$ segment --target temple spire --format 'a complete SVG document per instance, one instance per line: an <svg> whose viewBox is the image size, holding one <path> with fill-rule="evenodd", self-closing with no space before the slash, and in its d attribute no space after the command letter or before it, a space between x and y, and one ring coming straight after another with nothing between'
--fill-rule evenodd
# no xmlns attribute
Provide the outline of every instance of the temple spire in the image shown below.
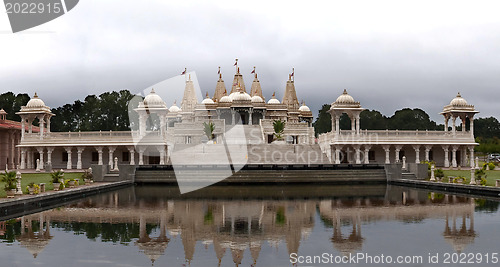
<svg viewBox="0 0 500 267"><path fill-rule="evenodd" d="M264 99L261 86L260 83L259 79L258 81L255 65L254 68L252 72L255 76L254 80L253 80L250 92L250 94L252 97L256 95Z"/></svg>
<svg viewBox="0 0 500 267"><path fill-rule="evenodd" d="M195 107L198 102L195 91L194 85L192 80L191 79L191 75L189 75L189 80L186 81L185 89L184 91L184 95L181 104L181 108L183 112L193 112Z"/></svg>
<svg viewBox="0 0 500 267"><path fill-rule="evenodd" d="M231 93L234 93L236 90L236 86L239 84L243 92L246 92L245 85L244 83L242 73L241 75L240 70L238 64L238 59L236 59L235 62L234 66L236 67L236 72L234 76L233 82L232 84Z"/></svg>
<svg viewBox="0 0 500 267"><path fill-rule="evenodd" d="M218 69L219 79L217 82L213 98L212 100L216 102L220 100L222 97L223 96L227 94L226 87L223 79L222 78L220 67Z"/></svg>
<svg viewBox="0 0 500 267"><path fill-rule="evenodd" d="M294 82L291 78L294 74L294 72L291 73L293 74L289 74L289 79L286 84L285 94L284 94L283 98L282 103L287 105L289 112L292 111L297 110L299 107L299 102L297 98L296 93Z"/></svg>

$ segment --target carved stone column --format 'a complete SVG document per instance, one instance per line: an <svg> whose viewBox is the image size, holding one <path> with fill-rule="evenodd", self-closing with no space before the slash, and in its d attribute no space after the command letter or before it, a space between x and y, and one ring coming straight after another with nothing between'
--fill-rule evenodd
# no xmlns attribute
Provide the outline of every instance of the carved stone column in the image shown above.
<svg viewBox="0 0 500 267"><path fill-rule="evenodd" d="M109 146L108 149L109 153L108 157L109 161L108 159L108 164L110 169L113 169L113 158L114 160L113 154L116 149L116 146Z"/></svg>
<svg viewBox="0 0 500 267"><path fill-rule="evenodd" d="M444 152L444 167L448 168L450 166L449 157L449 149L448 145L442 145L442 148Z"/></svg>
<svg viewBox="0 0 500 267"><path fill-rule="evenodd" d="M139 165L144 165L144 153L146 148L144 147L139 147Z"/></svg>
<svg viewBox="0 0 500 267"><path fill-rule="evenodd" d="M432 149L432 145L425 145L425 161L429 162L430 160L430 150Z"/></svg>
<svg viewBox="0 0 500 267"><path fill-rule="evenodd" d="M101 146L97 146L99 147L95 147L98 153L98 165L103 165L103 147Z"/></svg>
<svg viewBox="0 0 500 267"><path fill-rule="evenodd" d="M384 148L385 154L385 164L390 164L390 145L382 145L383 150Z"/></svg>
<svg viewBox="0 0 500 267"><path fill-rule="evenodd" d="M84 147L77 147L77 169L82 169L82 152L84 151Z"/></svg>
<svg viewBox="0 0 500 267"><path fill-rule="evenodd" d="M361 145L355 145L353 146L355 150L355 163L357 164L361 164L360 153L361 153L360 146Z"/></svg>
<svg viewBox="0 0 500 267"><path fill-rule="evenodd" d="M457 160L456 153L458 149L458 146L452 146L452 167L456 168L457 166Z"/></svg>
<svg viewBox="0 0 500 267"><path fill-rule="evenodd" d="M40 170L44 169L44 148L42 147L37 147L37 150L39 154L40 164Z"/></svg>
<svg viewBox="0 0 500 267"><path fill-rule="evenodd" d="M395 148L395 158L394 162L397 163L401 160L399 158L400 156L400 151L402 147L402 145L396 145L394 146Z"/></svg>
<svg viewBox="0 0 500 267"><path fill-rule="evenodd" d="M369 151L371 147L372 146L366 145L364 147L364 162L365 164L369 164Z"/></svg>
<svg viewBox="0 0 500 267"><path fill-rule="evenodd" d="M72 169L72 147L65 147L65 149L67 153L68 156L67 167L68 170Z"/></svg>
<svg viewBox="0 0 500 267"><path fill-rule="evenodd" d="M415 163L418 163L416 164L420 163L420 145L413 145L413 148L415 152L416 157L415 158Z"/></svg>
<svg viewBox="0 0 500 267"><path fill-rule="evenodd" d="M130 165L135 165L135 147L133 146L127 146L127 148L130 154Z"/></svg>
<svg viewBox="0 0 500 267"><path fill-rule="evenodd" d="M47 147L47 164L51 164L49 165L52 166L52 153L54 149L54 147Z"/></svg>
<svg viewBox="0 0 500 267"><path fill-rule="evenodd" d="M25 148L21 148L21 158L20 169L22 169L22 170L26 169L26 150Z"/></svg>

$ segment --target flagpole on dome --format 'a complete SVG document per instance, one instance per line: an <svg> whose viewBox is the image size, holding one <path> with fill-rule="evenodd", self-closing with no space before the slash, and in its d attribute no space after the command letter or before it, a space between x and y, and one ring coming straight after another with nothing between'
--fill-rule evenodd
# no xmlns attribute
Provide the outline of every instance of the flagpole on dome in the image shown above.
<svg viewBox="0 0 500 267"><path fill-rule="evenodd" d="M292 79L293 82L295 78L294 75L294 68L292 68L292 72L291 77L293 77L293 81Z"/></svg>
<svg viewBox="0 0 500 267"><path fill-rule="evenodd" d="M236 57L235 62L233 66L237 67L236 68L236 73L239 73L238 62L238 57L237 59Z"/></svg>

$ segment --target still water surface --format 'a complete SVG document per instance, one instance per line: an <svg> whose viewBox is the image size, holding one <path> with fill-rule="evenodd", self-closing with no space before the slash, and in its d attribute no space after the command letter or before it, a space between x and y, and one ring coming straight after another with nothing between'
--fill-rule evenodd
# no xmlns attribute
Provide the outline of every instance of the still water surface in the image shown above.
<svg viewBox="0 0 500 267"><path fill-rule="evenodd" d="M498 266L494 259L500 251L500 224L499 203L495 201L434 193L428 191L381 185L368 186L316 186L212 187L180 196L176 187L154 186L131 187L86 199L54 209L0 223L0 266L73 266L77 267L104 266L292 266L291 260L314 261L295 264L301 266L460 266L467 264L452 264L463 259L471 266ZM353 255L372 259L349 258L350 264L330 264L336 260L344 260ZM413 263L397 264L398 256ZM435 264L430 262L429 255L439 261ZM445 264L446 256L451 264Z"/></svg>

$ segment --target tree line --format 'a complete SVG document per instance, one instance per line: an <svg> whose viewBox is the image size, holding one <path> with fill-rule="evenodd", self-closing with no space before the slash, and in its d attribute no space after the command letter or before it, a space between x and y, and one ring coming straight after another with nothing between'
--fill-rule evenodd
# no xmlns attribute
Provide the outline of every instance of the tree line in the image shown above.
<svg viewBox="0 0 500 267"><path fill-rule="evenodd" d="M63 132L68 131L124 131L129 130L128 104L134 95L127 90L104 92L99 95L88 95L83 101L77 100L70 104L66 104L60 107L52 108L52 112L56 115L51 120L51 130ZM389 117L376 110L363 110L360 115L360 129L377 130L396 130L443 130L444 126L433 121L424 110L405 108L397 111ZM473 121L476 140L480 145L476 150L487 153L500 153L500 122L494 117L477 118ZM8 114L6 119L20 121L20 117L15 113L30 100L29 94L21 93L16 95L10 91L0 95L0 109L3 108ZM328 112L330 105L324 104L320 110L318 116L313 124L316 135L331 131L331 118ZM340 129L350 129L351 125L350 120L347 115L343 114L340 119Z"/></svg>

